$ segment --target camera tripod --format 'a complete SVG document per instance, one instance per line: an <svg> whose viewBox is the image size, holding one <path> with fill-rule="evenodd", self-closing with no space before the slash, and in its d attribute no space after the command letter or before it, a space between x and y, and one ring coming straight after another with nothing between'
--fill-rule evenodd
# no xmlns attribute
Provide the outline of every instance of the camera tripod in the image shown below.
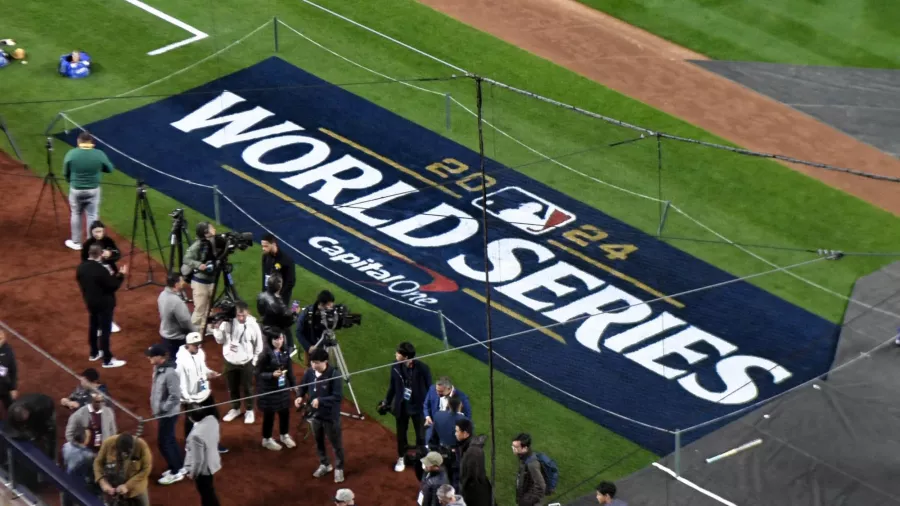
<svg viewBox="0 0 900 506"><path fill-rule="evenodd" d="M225 299L233 301L241 300L236 289L232 276L233 265L227 262L228 251L227 244L221 255L215 259L213 294L203 327L200 331L201 335L205 335L211 313L218 303ZM222 280L223 286L223 291L217 296L215 295L218 290L220 279Z"/></svg>
<svg viewBox="0 0 900 506"><path fill-rule="evenodd" d="M183 209L179 208L169 215L173 220L172 226L169 236L170 252L169 261L167 267L169 273L176 272L180 272L184 261L184 244L191 244L191 239L187 231L187 222L184 217ZM181 290L179 294L185 302L193 302L187 295L185 290Z"/></svg>
<svg viewBox="0 0 900 506"><path fill-rule="evenodd" d="M69 207L68 199L66 195L63 191L56 175L53 171L52 158L53 148L52 137L47 137L46 148L46 156L48 172L44 177L42 186L33 212L30 219L25 235L27 236L32 225L44 194L44 192L49 186L50 192L50 199L52 203L57 231L59 226L59 220L55 194L54 192L58 192L60 196L65 203L67 208Z"/></svg>
<svg viewBox="0 0 900 506"><path fill-rule="evenodd" d="M328 352L330 358L333 358L333 364L344 381L346 381L357 414L341 412L341 416L345 416L359 420L364 420L365 418L361 411L353 389L349 372L344 356L335 335L334 330L337 324L336 318L332 326L329 326L324 311L320 310L323 325L325 328L320 339L314 346L315 348L324 345L324 349Z"/></svg>
<svg viewBox="0 0 900 506"><path fill-rule="evenodd" d="M151 226L156 240L157 249L163 257L163 262L165 265L165 253L160 243L158 230L152 212L146 192L145 184L142 180L138 180L137 184L131 242L131 247L128 266L130 271L135 255L136 239L138 232L138 221L139 215L143 225L145 245L145 251L147 258L147 282L132 286L130 283L131 277L127 286L129 290L149 285L164 286L166 284L158 282L154 279L153 270L153 262L151 254L151 245L149 237L149 229ZM147 226L149 221L150 227Z"/></svg>

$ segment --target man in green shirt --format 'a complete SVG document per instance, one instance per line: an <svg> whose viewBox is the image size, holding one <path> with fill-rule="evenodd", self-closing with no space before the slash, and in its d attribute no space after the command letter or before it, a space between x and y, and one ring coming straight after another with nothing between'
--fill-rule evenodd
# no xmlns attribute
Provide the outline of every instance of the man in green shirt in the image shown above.
<svg viewBox="0 0 900 506"><path fill-rule="evenodd" d="M99 209L101 192L100 187L100 172L111 173L113 168L112 164L104 152L94 147L93 137L86 131L82 131L78 136L76 148L69 151L64 158L64 178L70 184L69 201L71 212L71 238L65 241L66 246L74 250L82 250L82 236L84 232L84 224L82 220L82 214L86 214L86 223L91 224L99 219Z"/></svg>

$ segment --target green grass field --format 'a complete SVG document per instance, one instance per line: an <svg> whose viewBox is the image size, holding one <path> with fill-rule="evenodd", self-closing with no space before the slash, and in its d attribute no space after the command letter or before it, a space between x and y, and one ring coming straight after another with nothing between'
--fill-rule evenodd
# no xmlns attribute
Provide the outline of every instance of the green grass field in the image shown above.
<svg viewBox="0 0 900 506"><path fill-rule="evenodd" d="M900 4L887 0L792 0L776 2L715 0L579 0L583 3L715 59L852 67L897 68L900 64L900 56L895 48L900 44L900 36L893 23L900 15Z"/></svg>
<svg viewBox="0 0 900 506"><path fill-rule="evenodd" d="M87 0L82 10L61 18L56 8L42 2L27 2L5 15L16 39L30 51L30 64L1 70L7 92L0 110L37 174L44 168L43 131L57 113L156 81L219 50L275 17L351 60L395 78L431 77L448 79L417 85L451 95L471 108L474 104L474 85L467 79L449 79L456 72L300 2L255 2L252 7L235 0L199 4L162 0L153 3L158 8L212 35L209 39L151 58L146 52L190 36L128 3ZM646 195L668 199L710 227L741 243L867 251L900 251L900 219L775 163L669 141L663 144L664 170L658 173L654 138L612 148L607 144L635 137L635 133L494 88L485 89L485 119L536 149L588 175ZM324 0L321 4L447 61L492 78L639 125L701 139L722 142L707 133L408 0ZM516 461L505 445L514 434L525 429L536 435L537 446L552 453L562 467L561 492L611 465L601 476L613 479L646 466L654 456L550 399L502 375L496 375L497 486L500 499L507 504L514 487ZM444 98L384 80L325 51L282 27L279 31L279 57L468 146L476 148L476 121L456 106L452 111L450 132L445 129ZM488 155L646 232L657 231L658 204L585 180L490 130L485 137ZM80 125L140 106L209 81L273 55L273 29L268 26L230 50L133 95L70 114ZM372 305L338 289L338 298L365 315L366 326L346 332L342 343L351 369L359 370L391 361L396 343L406 338L424 354L442 349L441 342ZM487 366L458 351L429 360L436 374L448 374L472 397L476 422L485 431L488 418ZM846 302L781 273L752 279L752 283L828 319L839 321ZM892 260L880 257L849 257L796 270L798 274L845 295L855 279ZM728 245L678 240L670 243L737 276L770 270L770 266ZM130 236L133 187L105 187L102 217L120 233ZM63 80L55 75L55 60L76 45L90 52L102 67L86 82ZM353 383L364 409L371 410L384 394L389 371L383 369L357 377ZM259 284L259 249L235 255L237 284L250 294ZM716 237L681 216L672 213L665 227L668 235L710 240ZM308 302L328 282L300 270L294 296ZM808 254L779 249L755 249L764 258L783 266L810 258ZM170 209L185 206L153 191L150 199L160 221ZM158 168L190 179L190 168L177 166ZM119 172L105 181L133 185L134 181ZM600 475L572 492L585 492ZM193 224L201 217L189 210L188 217ZM223 206L223 222L234 211ZM66 150L56 150L57 167ZM197 199L213 197L200 191Z"/></svg>

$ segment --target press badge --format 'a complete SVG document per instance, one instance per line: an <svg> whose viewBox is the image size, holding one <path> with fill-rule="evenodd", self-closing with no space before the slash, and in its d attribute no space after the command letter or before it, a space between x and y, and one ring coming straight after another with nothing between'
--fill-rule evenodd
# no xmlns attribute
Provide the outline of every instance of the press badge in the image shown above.
<svg viewBox="0 0 900 506"><path fill-rule="evenodd" d="M8 368L4 366L0 366L0 377L6 377L8 373Z"/></svg>
<svg viewBox="0 0 900 506"><path fill-rule="evenodd" d="M208 382L205 380L200 380L199 382L199 386L198 390L199 392L203 392L207 390L208 388Z"/></svg>
<svg viewBox="0 0 900 506"><path fill-rule="evenodd" d="M412 394L411 388L404 388L403 396L404 400L409 401L411 398L411 392Z"/></svg>
<svg viewBox="0 0 900 506"><path fill-rule="evenodd" d="M94 435L94 446L96 447L100 447L102 443L102 433L98 431L96 431Z"/></svg>
<svg viewBox="0 0 900 506"><path fill-rule="evenodd" d="M286 385L286 378L284 374L278 378L278 387L281 388L285 387Z"/></svg>

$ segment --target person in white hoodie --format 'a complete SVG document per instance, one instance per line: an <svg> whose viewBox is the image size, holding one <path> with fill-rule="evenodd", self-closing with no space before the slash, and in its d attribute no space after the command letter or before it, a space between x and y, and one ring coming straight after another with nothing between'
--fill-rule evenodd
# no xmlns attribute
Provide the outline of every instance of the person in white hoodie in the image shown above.
<svg viewBox="0 0 900 506"><path fill-rule="evenodd" d="M190 415L191 410L201 407L209 408L209 412L218 418L218 412L215 406L215 400L209 385L209 380L220 376L220 374L208 368L204 351L202 349L202 335L198 332L191 332L186 337L186 344L180 347L176 356L176 368L180 382L182 408L185 412L185 440L190 433L194 423ZM229 451L219 443L219 453L225 453Z"/></svg>
<svg viewBox="0 0 900 506"><path fill-rule="evenodd" d="M224 423L232 421L242 414L240 398L244 398L245 409L244 416L245 425L255 423L253 393L253 379L258 358L263 350L263 339L261 329L255 318L249 314L249 307L244 301L235 301L235 319L222 321L213 331L214 338L222 347L225 364L224 374L232 403L231 408L223 418Z"/></svg>

